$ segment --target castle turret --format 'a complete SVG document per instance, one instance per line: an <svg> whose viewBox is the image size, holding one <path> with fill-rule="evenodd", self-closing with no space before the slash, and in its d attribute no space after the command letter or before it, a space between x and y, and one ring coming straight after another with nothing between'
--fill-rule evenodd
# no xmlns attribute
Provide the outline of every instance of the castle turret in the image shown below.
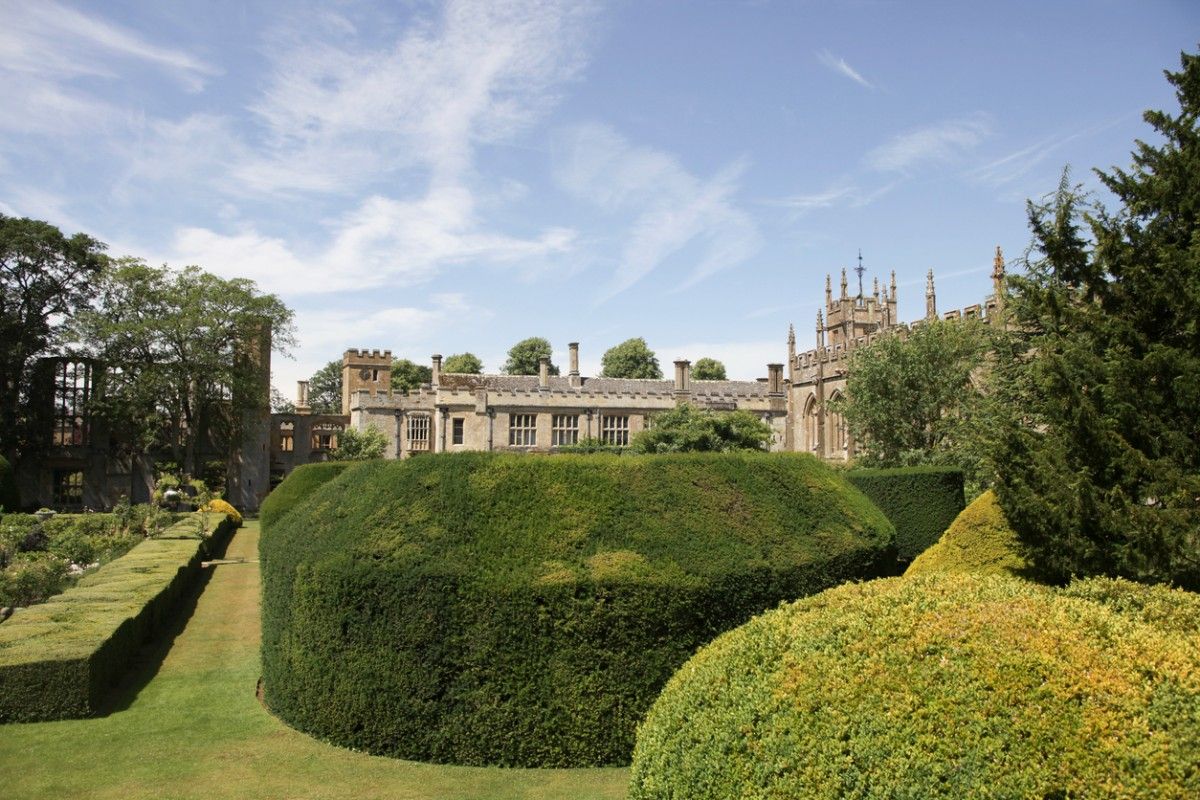
<svg viewBox="0 0 1200 800"><path fill-rule="evenodd" d="M936 300L934 285L934 275L931 268L927 274L926 299L926 319L932 321L937 319Z"/></svg>
<svg viewBox="0 0 1200 800"><path fill-rule="evenodd" d="M374 396L390 394L390 378L392 359L391 351L349 349L344 353L342 375L342 415L349 415L353 396L360 391L365 391Z"/></svg>

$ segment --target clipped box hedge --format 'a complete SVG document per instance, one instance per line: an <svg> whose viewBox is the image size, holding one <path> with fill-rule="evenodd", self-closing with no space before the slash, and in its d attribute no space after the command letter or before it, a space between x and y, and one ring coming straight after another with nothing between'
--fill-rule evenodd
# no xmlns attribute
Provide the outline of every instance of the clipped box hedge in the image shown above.
<svg viewBox="0 0 1200 800"><path fill-rule="evenodd" d="M895 526L898 558L902 561L910 561L936 542L964 508L963 472L956 467L920 466L883 469L856 469L845 472L847 479L875 503Z"/></svg>
<svg viewBox="0 0 1200 800"><path fill-rule="evenodd" d="M637 724L669 676L698 646L768 607L849 580L877 575L894 565L893 528L879 510L835 472L808 455L539 456L466 453L367 464L321 486L304 505L276 521L259 542L263 582L263 672L266 701L274 713L297 728L339 744L379 754L439 762L533 766L627 765Z"/></svg>
<svg viewBox="0 0 1200 800"><path fill-rule="evenodd" d="M123 674L138 647L168 623L178 601L199 576L201 559L211 552L219 552L236 526L225 514L208 514L203 516L208 539L197 539L198 523L190 517L177 523L157 538L146 540L121 557L82 579L79 584L39 605L21 610L0 626L0 722L46 720L83 717L95 714L108 688Z"/></svg>
<svg viewBox="0 0 1200 800"><path fill-rule="evenodd" d="M1084 583L1065 593L1008 576L959 573L846 585L766 613L706 646L674 675L640 728L631 776L630 800L758 798L946 798L1200 798L1200 638L1195 635L1195 596L1125 583Z"/></svg>
<svg viewBox="0 0 1200 800"><path fill-rule="evenodd" d="M981 574L1006 574L1024 578L1028 565L1022 555L1017 535L1008 523L993 491L987 490L963 510L936 543L914 559L903 574L907 577L938 572L971 572Z"/></svg>
<svg viewBox="0 0 1200 800"><path fill-rule="evenodd" d="M355 462L325 462L301 465L288 474L283 481L265 497L259 508L259 517L261 529L265 531L297 505L305 501L323 484L337 477Z"/></svg>

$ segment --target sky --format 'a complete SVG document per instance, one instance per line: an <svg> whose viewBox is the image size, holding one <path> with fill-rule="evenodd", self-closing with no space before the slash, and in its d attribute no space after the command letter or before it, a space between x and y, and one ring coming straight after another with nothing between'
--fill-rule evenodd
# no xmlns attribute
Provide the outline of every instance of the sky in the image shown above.
<svg viewBox="0 0 1200 800"><path fill-rule="evenodd" d="M348 348L379 348L426 365L432 353L474 352L495 372L513 343L528 336L546 336L564 370L569 342L580 341L582 372L597 375L604 350L630 337L645 337L669 376L674 358L717 357L735 378L765 377L767 362L785 362L788 325L795 324L799 349L811 348L826 275L863 263L866 287L896 271L901 320L923 317L925 273L935 270L939 311L982 301L996 245L1016 269L1030 242L1025 202L1052 193L1068 165L1073 180L1107 198L1091 169L1127 166L1135 138L1155 140L1141 113L1179 107L1163 74L1200 41L1200 3L1188 1L884 2L452 0L448 2L0 1L0 213L40 219L105 241L111 254L251 279L295 309L298 346L273 359L273 383L283 394Z"/></svg>

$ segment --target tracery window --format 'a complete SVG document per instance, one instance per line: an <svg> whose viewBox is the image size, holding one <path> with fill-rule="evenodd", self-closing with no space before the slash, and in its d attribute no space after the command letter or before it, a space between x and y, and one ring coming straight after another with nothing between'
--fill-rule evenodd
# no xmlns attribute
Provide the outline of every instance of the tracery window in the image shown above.
<svg viewBox="0 0 1200 800"><path fill-rule="evenodd" d="M282 421L279 427L279 450L282 452L292 452L294 449L294 422L290 421Z"/></svg>
<svg viewBox="0 0 1200 800"><path fill-rule="evenodd" d="M54 475L54 503L56 509L77 509L82 507L83 493L83 471L55 470Z"/></svg>
<svg viewBox="0 0 1200 800"><path fill-rule="evenodd" d="M407 435L410 451L425 451L429 450L430 417L425 415L408 416L407 425Z"/></svg>
<svg viewBox="0 0 1200 800"><path fill-rule="evenodd" d="M326 451L334 449L338 446L338 435L344 427L334 423L319 423L313 426L311 441L311 449L314 450Z"/></svg>
<svg viewBox="0 0 1200 800"><path fill-rule="evenodd" d="M61 361L56 364L54 390L55 415L52 431L52 443L57 446L79 446L88 444L88 419L86 407L92 391L92 370L90 365L84 362Z"/></svg>

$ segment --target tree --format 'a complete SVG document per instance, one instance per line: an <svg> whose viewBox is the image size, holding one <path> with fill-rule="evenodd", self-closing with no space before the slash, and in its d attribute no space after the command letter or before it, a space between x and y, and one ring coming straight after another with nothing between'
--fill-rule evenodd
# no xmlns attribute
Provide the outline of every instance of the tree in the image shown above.
<svg viewBox="0 0 1200 800"><path fill-rule="evenodd" d="M769 425L748 411L716 412L698 409L689 403L683 403L670 410L660 413L653 417L652 427L634 437L629 448L636 453L695 452L724 452L740 450L766 450L771 441L773 434Z"/></svg>
<svg viewBox="0 0 1200 800"><path fill-rule="evenodd" d="M274 349L285 353L294 342L291 311L274 296L260 294L252 281L241 279L224 280L193 266L177 271L128 258L112 262L103 272L97 306L77 314L72 330L76 340L105 365L103 384L93 399L93 411L132 433L136 449L166 448L187 475L197 475L196 451L202 435L216 441L235 442L240 439L242 411L263 409L268 402L268 385L258 356L266 336Z"/></svg>
<svg viewBox="0 0 1200 800"><path fill-rule="evenodd" d="M310 407L313 414L342 414L342 362L338 360L329 362L310 377L308 397Z"/></svg>
<svg viewBox="0 0 1200 800"><path fill-rule="evenodd" d="M432 380L432 368L428 366L421 366L408 359L393 360L391 375L391 390L406 394L417 389L423 384L430 384Z"/></svg>
<svg viewBox="0 0 1200 800"><path fill-rule="evenodd" d="M696 380L727 380L727 375L725 365L716 359L704 357L697 360L693 366L692 371L692 377Z"/></svg>
<svg viewBox="0 0 1200 800"><path fill-rule="evenodd" d="M658 360L643 338L639 337L629 339L607 350L602 357L601 376L613 378L638 378L661 379L662 375Z"/></svg>
<svg viewBox="0 0 1200 800"><path fill-rule="evenodd" d="M353 428L346 428L339 434L338 447L331 452L331 459L337 461L357 461L383 458L388 442L386 435L375 426L369 425L361 431Z"/></svg>
<svg viewBox="0 0 1200 800"><path fill-rule="evenodd" d="M28 400L24 389L31 384L30 371L36 358L47 355L63 343L61 335L63 321L76 315L96 295L98 278L105 262L104 244L82 233L67 237L56 227L46 222L0 215L0 452L10 455L32 443L32 437L23 435L22 406Z"/></svg>
<svg viewBox="0 0 1200 800"><path fill-rule="evenodd" d="M963 467L969 483L977 485L985 482L983 460L978 441L983 396L974 379L980 379L992 338L990 330L980 322L968 320L948 321L933 320L915 327L907 336L889 335L854 351L850 357L845 397L831 402L831 409L843 414L848 427L860 449L860 460L867 466L891 467L924 464L955 464Z"/></svg>
<svg viewBox="0 0 1200 800"><path fill-rule="evenodd" d="M1013 290L1009 305L1017 337L997 383L997 402L1022 409L1023 419L998 426L993 449L999 501L1042 578L1062 582L1074 575L1104 574L1200 589L1200 331L1195 319L1200 303L1200 130L1200 56L1183 54L1181 72L1168 74L1182 109L1177 117L1153 110L1143 116L1162 138L1160 146L1137 142L1131 169L1096 173L1121 204L1112 214L1071 186L1066 172L1057 193L1046 202L1028 204L1033 240L1025 276L1009 278Z"/></svg>
<svg viewBox="0 0 1200 800"><path fill-rule="evenodd" d="M468 351L460 354L454 354L447 357L443 365L443 371L448 373L469 374L481 374L483 370L483 363L478 357Z"/></svg>
<svg viewBox="0 0 1200 800"><path fill-rule="evenodd" d="M273 386L270 391L270 408L272 413L290 414L295 413L295 404L284 396L276 389Z"/></svg>
<svg viewBox="0 0 1200 800"><path fill-rule="evenodd" d="M552 354L552 349L548 340L541 337L529 337L513 345L508 352L508 359L502 369L505 374L512 375L534 375L539 374L539 359L543 357L550 358ZM558 375L560 370L551 362L549 366L549 374Z"/></svg>

